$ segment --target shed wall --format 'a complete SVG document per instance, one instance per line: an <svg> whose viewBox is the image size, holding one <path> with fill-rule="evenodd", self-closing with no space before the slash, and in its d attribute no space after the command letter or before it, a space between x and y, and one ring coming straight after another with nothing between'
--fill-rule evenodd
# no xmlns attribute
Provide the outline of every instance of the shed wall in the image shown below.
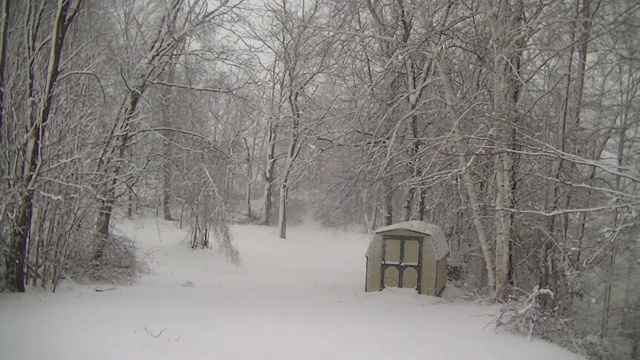
<svg viewBox="0 0 640 360"><path fill-rule="evenodd" d="M422 264L422 285L419 293L429 295L435 295L436 273L436 256L431 239L429 235L424 235L423 253Z"/></svg>
<svg viewBox="0 0 640 360"><path fill-rule="evenodd" d="M374 291L378 291L382 290L380 286L381 282L380 280L381 274L382 250L382 236L379 234L374 234L368 254L367 260L366 279L366 286L365 291L369 292Z"/></svg>
<svg viewBox="0 0 640 360"><path fill-rule="evenodd" d="M447 278L447 257L445 257L439 260L438 259L437 268L437 284L434 295L440 295L440 294L445 287L446 286Z"/></svg>

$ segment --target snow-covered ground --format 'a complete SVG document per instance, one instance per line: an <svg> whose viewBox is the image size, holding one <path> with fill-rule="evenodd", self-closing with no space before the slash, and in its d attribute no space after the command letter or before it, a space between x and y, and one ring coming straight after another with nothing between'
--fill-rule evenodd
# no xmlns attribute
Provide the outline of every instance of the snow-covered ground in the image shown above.
<svg viewBox="0 0 640 360"><path fill-rule="evenodd" d="M153 274L140 278L133 286L85 286L66 284L56 293L0 294L0 359L65 359L385 359L471 359L480 360L519 359L581 359L575 355L545 342L503 333L497 335L490 323L495 308L418 295L411 291L388 289L379 293L364 293L365 250L369 241L362 235L329 230L310 225L289 229L289 239L281 240L275 234L275 229L256 226L235 226L233 233L242 258L242 267L229 266L214 250L192 250L184 243L185 233L169 224L153 219L122 222L117 229L136 240L141 248L147 249Z"/></svg>

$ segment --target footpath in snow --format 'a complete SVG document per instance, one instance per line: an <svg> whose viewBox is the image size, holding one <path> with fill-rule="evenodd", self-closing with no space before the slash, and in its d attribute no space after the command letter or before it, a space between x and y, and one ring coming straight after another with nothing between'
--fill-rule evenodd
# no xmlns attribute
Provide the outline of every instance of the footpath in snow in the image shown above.
<svg viewBox="0 0 640 360"><path fill-rule="evenodd" d="M0 359L56 360L87 359L302 359L456 359L492 360L509 359L530 360L582 359L576 355L544 342L508 334L496 334L492 325L487 326L495 312L495 308L418 295L413 291L387 289L379 293L364 293L365 250L369 240L362 235L306 226L290 228L288 240L278 239L274 228L255 226L237 226L233 228L234 240L241 254L242 265L237 268L227 264L214 250L191 250L184 240L186 233L163 221L144 219L120 223L117 230L134 239L146 255L153 273L144 276L131 286L64 285L54 294L32 291L26 294L0 294ZM95 289L109 289L99 293Z"/></svg>

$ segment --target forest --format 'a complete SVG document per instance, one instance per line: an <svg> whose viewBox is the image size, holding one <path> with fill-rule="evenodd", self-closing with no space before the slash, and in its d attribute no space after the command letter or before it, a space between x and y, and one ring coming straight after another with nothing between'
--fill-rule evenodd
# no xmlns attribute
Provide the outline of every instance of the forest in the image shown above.
<svg viewBox="0 0 640 360"><path fill-rule="evenodd" d="M240 264L243 255L234 245L230 224L245 223L276 227L279 238L287 239L287 227L311 217L328 227L372 232L376 228L405 220L422 220L442 227L450 247L449 282L466 290L474 299L502 304L499 325L548 340L574 351L586 351L591 358L640 358L640 57L640 2L627 0L2 0L0 26L0 287L4 292L55 291L62 281L115 281L136 266L135 242L112 231L114 217L131 217L145 209L188 230L191 248L216 248L232 264Z"/></svg>

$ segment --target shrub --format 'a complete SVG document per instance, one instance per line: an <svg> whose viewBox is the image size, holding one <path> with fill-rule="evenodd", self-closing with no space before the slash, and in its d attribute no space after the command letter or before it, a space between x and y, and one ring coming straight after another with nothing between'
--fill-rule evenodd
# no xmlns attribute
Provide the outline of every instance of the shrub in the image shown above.
<svg viewBox="0 0 640 360"><path fill-rule="evenodd" d="M110 234L105 244L104 251L99 261L94 260L94 250L92 246L84 246L77 249L72 255L68 263L69 264L65 272L67 276L78 282L90 282L120 284L131 284L138 274L148 272L148 267L146 263L140 259L135 242L125 236Z"/></svg>

